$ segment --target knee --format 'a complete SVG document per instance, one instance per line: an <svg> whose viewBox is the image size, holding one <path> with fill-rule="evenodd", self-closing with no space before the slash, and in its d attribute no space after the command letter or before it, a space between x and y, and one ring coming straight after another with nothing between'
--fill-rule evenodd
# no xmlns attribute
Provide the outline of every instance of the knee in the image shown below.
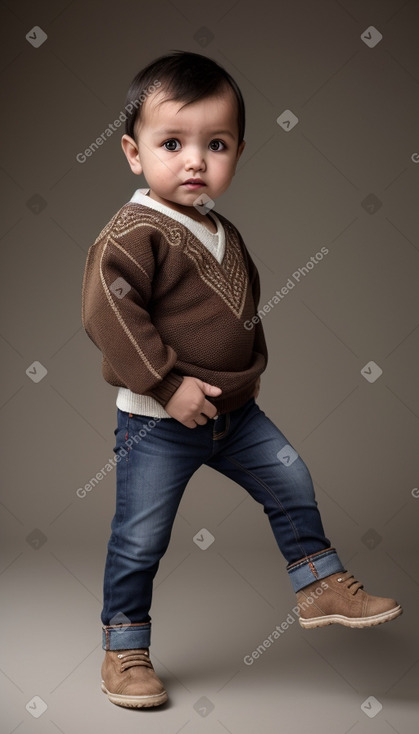
<svg viewBox="0 0 419 734"><path fill-rule="evenodd" d="M311 474L304 460L299 456L287 470L286 470L290 481L293 485L295 489L305 495L314 496L314 489Z"/></svg>
<svg viewBox="0 0 419 734"><path fill-rule="evenodd" d="M126 534L118 537L114 535L112 549L129 560L133 561L139 566L144 569L153 567L162 557L166 551L169 543L169 539L166 535L161 537L155 534L148 535Z"/></svg>

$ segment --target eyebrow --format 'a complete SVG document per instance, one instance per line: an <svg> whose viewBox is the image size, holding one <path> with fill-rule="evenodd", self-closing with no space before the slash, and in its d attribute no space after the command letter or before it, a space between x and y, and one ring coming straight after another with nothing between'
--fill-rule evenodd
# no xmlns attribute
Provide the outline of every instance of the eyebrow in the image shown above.
<svg viewBox="0 0 419 734"><path fill-rule="evenodd" d="M154 132L155 136L165 136L179 134L184 134L184 130L172 129L161 129ZM220 135L228 136L234 140L234 135L228 130L221 130L217 131L209 132L209 136L213 136Z"/></svg>

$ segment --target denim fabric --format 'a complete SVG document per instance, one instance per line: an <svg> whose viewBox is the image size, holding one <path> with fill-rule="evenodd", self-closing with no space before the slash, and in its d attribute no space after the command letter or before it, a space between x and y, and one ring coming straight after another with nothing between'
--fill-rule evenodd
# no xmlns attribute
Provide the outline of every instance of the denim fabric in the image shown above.
<svg viewBox="0 0 419 734"><path fill-rule="evenodd" d="M128 413L117 408L116 444L114 448L116 464L116 508L112 523L104 576L104 603L101 616L103 648L114 650L150 646L152 587L159 563L169 544L173 524L179 504L188 481L201 465L212 467L241 485L264 509L281 552L287 563L287 568L294 591L336 572L345 570L324 531L310 474L306 465L281 432L259 407L253 397L238 409L221 415L192 430L173 418L154 418Z"/></svg>

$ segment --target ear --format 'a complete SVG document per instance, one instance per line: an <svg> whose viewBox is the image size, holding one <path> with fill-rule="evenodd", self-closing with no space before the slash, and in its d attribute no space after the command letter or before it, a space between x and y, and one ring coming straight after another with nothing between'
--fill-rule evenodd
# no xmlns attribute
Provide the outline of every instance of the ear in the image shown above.
<svg viewBox="0 0 419 734"><path fill-rule="evenodd" d="M240 144L238 149L237 156L237 161L238 161L245 147L246 143L246 142L244 139Z"/></svg>
<svg viewBox="0 0 419 734"><path fill-rule="evenodd" d="M235 172L237 164L242 153L245 147L246 143L244 140L243 140L238 147L234 169L234 173Z"/></svg>
<svg viewBox="0 0 419 734"><path fill-rule="evenodd" d="M142 166L139 157L139 152L138 147L134 139L124 133L121 140L121 145L125 155L131 168L132 172L138 175L142 173Z"/></svg>

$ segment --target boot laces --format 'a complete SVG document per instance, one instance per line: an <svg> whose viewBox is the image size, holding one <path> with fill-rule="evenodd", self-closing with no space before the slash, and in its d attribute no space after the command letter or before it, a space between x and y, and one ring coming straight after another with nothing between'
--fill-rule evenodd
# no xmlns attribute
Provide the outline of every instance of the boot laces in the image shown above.
<svg viewBox="0 0 419 734"><path fill-rule="evenodd" d="M363 584L356 580L353 574L349 573L350 572L345 572L345 574L339 576L337 579L338 582L343 584L354 596L360 588L363 588Z"/></svg>
<svg viewBox="0 0 419 734"><path fill-rule="evenodd" d="M120 653L116 656L121 660L120 669L121 673L128 669L132 667L138 666L142 666L146 667L151 668L153 667L151 661L147 652L140 650L128 650L124 653Z"/></svg>

